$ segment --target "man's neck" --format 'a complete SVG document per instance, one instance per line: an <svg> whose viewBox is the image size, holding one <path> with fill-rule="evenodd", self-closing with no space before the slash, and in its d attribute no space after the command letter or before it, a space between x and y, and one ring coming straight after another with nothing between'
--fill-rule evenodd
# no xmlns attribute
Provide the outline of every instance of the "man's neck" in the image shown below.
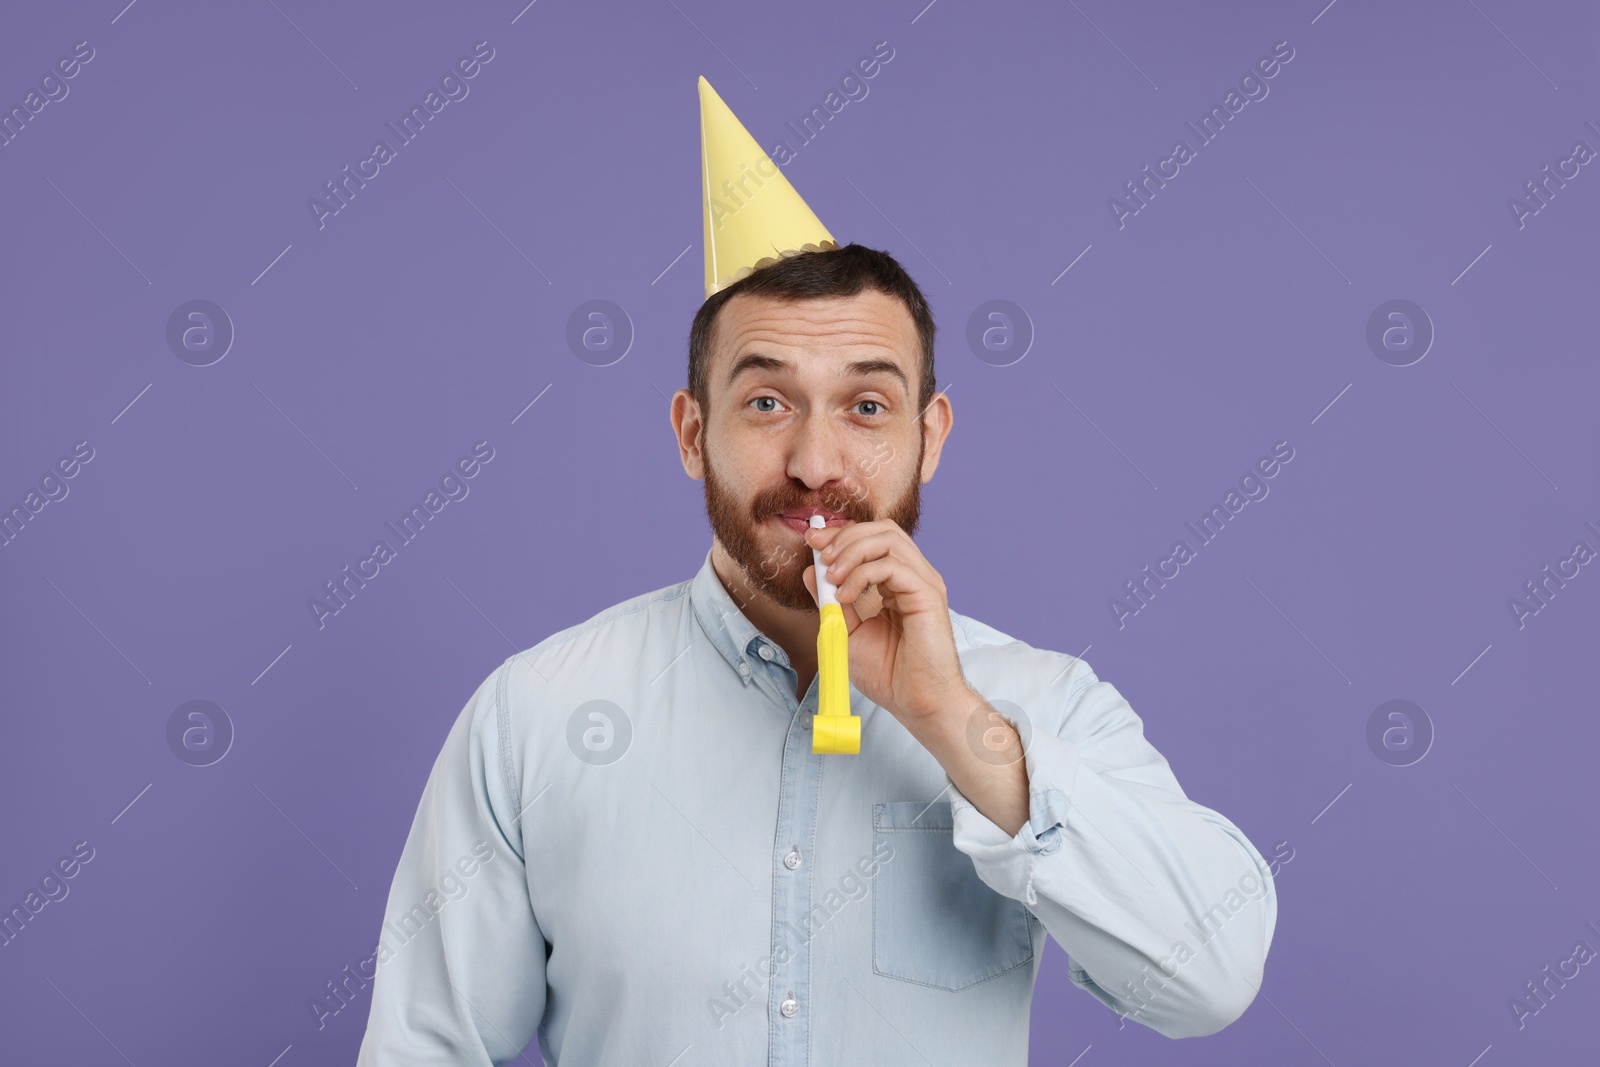
<svg viewBox="0 0 1600 1067"><path fill-rule="evenodd" d="M714 571L735 604L757 629L784 650L798 676L797 700L803 696L816 672L816 645L820 621L819 612L790 609L779 604L758 589L718 541L714 539L710 557Z"/></svg>

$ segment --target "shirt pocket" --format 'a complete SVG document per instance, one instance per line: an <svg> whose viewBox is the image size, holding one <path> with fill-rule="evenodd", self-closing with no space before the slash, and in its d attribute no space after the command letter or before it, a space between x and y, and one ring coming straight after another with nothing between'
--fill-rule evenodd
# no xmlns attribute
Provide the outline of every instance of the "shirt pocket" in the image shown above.
<svg viewBox="0 0 1600 1067"><path fill-rule="evenodd" d="M979 879L971 858L954 846L951 803L912 801L873 804L874 852L882 856L885 844L892 847L892 859L881 862L873 887L872 947L874 972L882 976L957 992L1032 961L1033 943L1029 914L1020 902L997 893Z"/></svg>

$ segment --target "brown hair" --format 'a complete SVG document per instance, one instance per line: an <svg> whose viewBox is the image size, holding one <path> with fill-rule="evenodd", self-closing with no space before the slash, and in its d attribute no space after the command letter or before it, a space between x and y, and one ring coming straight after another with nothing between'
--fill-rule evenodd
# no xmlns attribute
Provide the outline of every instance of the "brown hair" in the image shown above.
<svg viewBox="0 0 1600 1067"><path fill-rule="evenodd" d="M833 250L802 252L783 257L716 292L703 303L694 318L689 338L688 389L703 411L709 413L708 368L712 340L719 310L734 296L741 293L785 301L794 301L831 296L855 296L868 287L900 300L908 310L917 329L922 349L918 414L925 412L934 395L935 324L923 293L903 267L886 252L852 243Z"/></svg>

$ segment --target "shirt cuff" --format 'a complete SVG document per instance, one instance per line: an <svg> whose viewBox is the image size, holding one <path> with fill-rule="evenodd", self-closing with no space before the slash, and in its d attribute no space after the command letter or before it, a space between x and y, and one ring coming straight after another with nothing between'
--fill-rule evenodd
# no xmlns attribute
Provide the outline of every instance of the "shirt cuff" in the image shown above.
<svg viewBox="0 0 1600 1067"><path fill-rule="evenodd" d="M950 788L954 843L958 849L972 858L980 879L1000 894L1031 904L1035 902L1031 884L1033 860L1057 852L1062 844L1062 828L1069 812L1081 758L1074 743L1054 735L1034 736L1024 755L1029 795L1029 818L1015 835L1008 835L980 811L952 784Z"/></svg>

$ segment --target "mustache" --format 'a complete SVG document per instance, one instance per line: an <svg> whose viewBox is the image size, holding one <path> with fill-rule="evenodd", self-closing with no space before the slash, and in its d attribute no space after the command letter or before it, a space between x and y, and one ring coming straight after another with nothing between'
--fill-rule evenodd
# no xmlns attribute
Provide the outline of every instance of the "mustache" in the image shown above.
<svg viewBox="0 0 1600 1067"><path fill-rule="evenodd" d="M751 514L759 522L784 511L812 509L839 513L856 522L868 522L874 519L864 494L856 495L844 490L829 490L814 494L786 484L758 494L751 502Z"/></svg>

